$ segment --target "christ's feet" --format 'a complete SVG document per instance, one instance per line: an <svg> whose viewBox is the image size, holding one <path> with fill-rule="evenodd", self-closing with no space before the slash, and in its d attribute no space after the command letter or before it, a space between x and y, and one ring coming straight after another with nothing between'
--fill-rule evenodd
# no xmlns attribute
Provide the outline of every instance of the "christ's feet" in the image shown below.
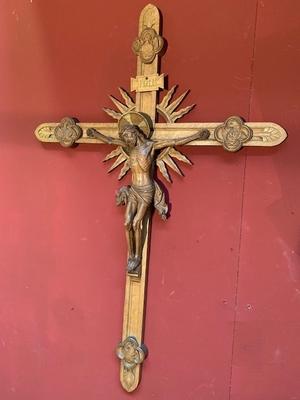
<svg viewBox="0 0 300 400"><path fill-rule="evenodd" d="M140 266L141 260L139 256L133 256L135 257L131 257L128 259L127 270L129 273L136 272L137 272L138 267Z"/></svg>

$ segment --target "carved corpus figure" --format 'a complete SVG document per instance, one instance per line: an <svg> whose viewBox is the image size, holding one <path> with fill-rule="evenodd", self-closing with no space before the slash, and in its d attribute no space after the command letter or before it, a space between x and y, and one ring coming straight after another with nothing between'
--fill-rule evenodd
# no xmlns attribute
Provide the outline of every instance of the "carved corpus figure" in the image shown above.
<svg viewBox="0 0 300 400"><path fill-rule="evenodd" d="M87 129L87 135L100 140L105 143L121 146L127 157L127 165L131 172L132 182L131 186L124 186L119 189L116 197L117 205L122 204L126 206L125 217L125 229L128 251L127 268L128 272L138 272L141 264L142 250L142 235L143 221L146 213L152 204L164 221L167 217L168 207L166 203L164 194L157 181L153 178L153 174L155 157L155 151L163 148L186 144L194 140L203 140L208 139L210 131L203 129L192 135L178 139L152 141L149 137L151 132L150 125L146 116L140 113L134 112L130 112L123 115L119 122L119 138L115 139L104 135L93 128Z"/></svg>

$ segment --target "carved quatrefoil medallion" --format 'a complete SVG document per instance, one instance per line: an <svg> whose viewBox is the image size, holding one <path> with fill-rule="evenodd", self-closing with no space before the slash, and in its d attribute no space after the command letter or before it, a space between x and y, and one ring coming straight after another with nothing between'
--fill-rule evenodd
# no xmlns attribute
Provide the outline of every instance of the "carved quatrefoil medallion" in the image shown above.
<svg viewBox="0 0 300 400"><path fill-rule="evenodd" d="M63 147L69 147L73 145L82 135L82 129L77 125L75 120L71 118L67 117L62 119L59 125L55 128L54 133L54 134L56 138Z"/></svg>
<svg viewBox="0 0 300 400"><path fill-rule="evenodd" d="M144 64L151 64L155 58L156 55L162 50L164 42L162 37L156 33L156 31L152 28L146 27L142 32L139 37L135 39L133 43L132 48L135 54L139 56L141 60Z"/></svg>
<svg viewBox="0 0 300 400"><path fill-rule="evenodd" d="M224 123L225 124L220 125L215 129L214 134L215 139L222 144L224 149L228 151L234 152L239 150L243 145L245 143L252 139L253 133L252 129L249 128L240 117L233 116L228 118Z"/></svg>
<svg viewBox="0 0 300 400"><path fill-rule="evenodd" d="M142 363L147 355L147 349L144 344L140 346L136 338L132 336L128 336L124 341L119 344L116 350L117 357L121 360L124 368L123 373L124 382L128 390L130 391L130 389L134 383L135 379L135 370L137 365Z"/></svg>

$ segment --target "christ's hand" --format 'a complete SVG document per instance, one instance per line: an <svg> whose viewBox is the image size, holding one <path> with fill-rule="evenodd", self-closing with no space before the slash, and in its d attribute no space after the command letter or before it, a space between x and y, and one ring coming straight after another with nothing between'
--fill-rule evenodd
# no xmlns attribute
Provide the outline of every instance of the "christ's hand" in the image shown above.
<svg viewBox="0 0 300 400"><path fill-rule="evenodd" d="M199 136L197 138L200 140L205 140L209 138L210 134L209 130L207 129L203 129L205 130L201 130L195 135Z"/></svg>
<svg viewBox="0 0 300 400"><path fill-rule="evenodd" d="M86 132L87 136L93 138L95 138L96 137L95 133L97 133L95 129L93 128L88 128Z"/></svg>

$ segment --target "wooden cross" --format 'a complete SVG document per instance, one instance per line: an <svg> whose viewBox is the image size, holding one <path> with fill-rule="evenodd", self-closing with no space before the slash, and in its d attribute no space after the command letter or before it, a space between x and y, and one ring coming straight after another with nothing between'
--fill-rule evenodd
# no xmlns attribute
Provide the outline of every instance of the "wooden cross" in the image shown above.
<svg viewBox="0 0 300 400"><path fill-rule="evenodd" d="M188 163L189 161L185 156L173 147L177 143L182 144L182 139L188 137L196 139L186 144L193 145L199 145L222 146L226 150L233 152L244 146L274 146L279 144L285 139L287 135L284 129L275 123L246 123L239 117L230 117L223 123L174 123L180 118L191 110L194 105L177 110L186 95L187 91L174 100L175 85L168 91L161 102L157 104L157 91L164 88L164 74L159 75L158 66L158 56L163 47L163 40L160 35L160 18L158 9L150 3L142 10L139 21L139 35L133 43L133 50L137 56L137 76L131 79L131 91L137 92L134 102L126 91L119 88L124 103L110 96L118 111L104 109L112 118L117 119L119 123L79 123L70 118L65 118L59 123L46 123L39 125L35 131L36 138L43 142L58 142L67 148L75 143L99 143L104 142L115 143L119 146L109 154L105 160L117 157L109 171L124 163L118 179L121 179L131 167L128 156L121 143L120 136L120 121L129 120L133 117L132 125L140 125L133 120L137 114L149 119L152 124L152 133L151 140L154 144L164 142L163 148L155 159L157 165L164 178L170 181L167 166L177 173L182 174L173 159ZM142 255L140 266L126 273L126 287L124 311L122 340L117 349L117 354L121 361L120 378L122 386L126 391L131 392L137 388L140 378L141 364L148 353L143 342L144 301L145 297L146 275L151 214L149 208L143 219ZM161 114L166 121L165 123L155 123L157 112ZM97 134L93 135L93 131L100 131L103 135L96 138ZM201 138L198 134L206 130L207 135ZM143 127L138 127L145 133Z"/></svg>

